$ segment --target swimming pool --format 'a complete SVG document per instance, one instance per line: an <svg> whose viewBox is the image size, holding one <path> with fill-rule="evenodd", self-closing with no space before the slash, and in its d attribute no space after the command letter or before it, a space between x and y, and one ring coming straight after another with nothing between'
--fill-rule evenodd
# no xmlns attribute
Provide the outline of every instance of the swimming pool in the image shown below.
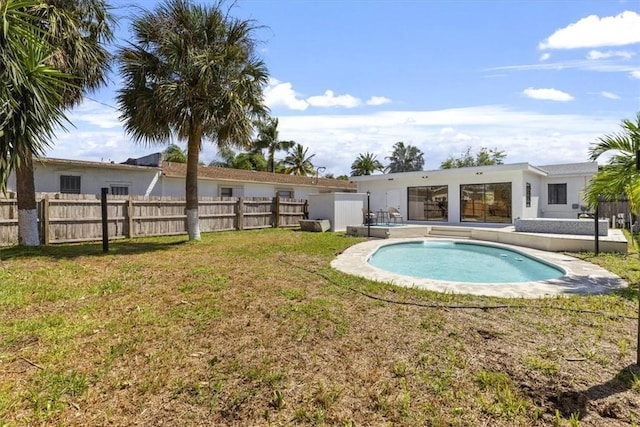
<svg viewBox="0 0 640 427"><path fill-rule="evenodd" d="M374 239L358 243L346 249L331 262L331 266L338 271L391 285L409 287L447 293L458 293L502 297L537 298L556 295L606 293L627 287L627 282L614 274L594 264L570 256L564 253L544 251L521 246L508 245L501 243L491 242L490 246L513 250L564 270L566 274L556 279L523 281L504 283L476 283L417 277L393 272L375 267L368 262L375 252L385 246L401 243L430 241L443 243L449 241L484 244L484 241L470 240L430 238L408 238Z"/></svg>
<svg viewBox="0 0 640 427"><path fill-rule="evenodd" d="M484 244L454 241L416 241L412 242L399 243L382 246L367 260L371 266L395 273L409 276L449 281L471 283L508 283L547 280L559 278L566 273L563 269L510 249Z"/></svg>

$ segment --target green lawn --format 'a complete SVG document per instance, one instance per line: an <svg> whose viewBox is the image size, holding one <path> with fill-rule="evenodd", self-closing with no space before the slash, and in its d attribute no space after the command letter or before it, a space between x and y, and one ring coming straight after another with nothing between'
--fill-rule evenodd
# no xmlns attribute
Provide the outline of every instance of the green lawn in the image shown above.
<svg viewBox="0 0 640 427"><path fill-rule="evenodd" d="M579 296L528 301L451 295L393 287L345 275L328 267L335 255L360 240L339 234L270 230L204 234L201 243L185 242L185 236L112 242L110 254L102 254L101 244L0 249L0 425L259 425L532 426L619 426L640 423L640 369L635 368L638 301L634 289L606 296ZM600 264L627 279L636 289L640 281L640 260L635 242L628 256L579 254L581 258ZM489 308L496 305L513 305L509 308Z"/></svg>

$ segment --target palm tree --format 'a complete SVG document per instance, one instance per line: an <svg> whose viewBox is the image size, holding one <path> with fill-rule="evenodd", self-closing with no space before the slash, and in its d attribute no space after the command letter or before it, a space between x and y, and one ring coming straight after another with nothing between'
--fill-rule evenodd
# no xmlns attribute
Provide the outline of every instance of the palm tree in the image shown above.
<svg viewBox="0 0 640 427"><path fill-rule="evenodd" d="M590 182L585 193L585 198L590 207L596 207L599 197L614 201L623 194L629 199L631 210L637 213L640 208L640 172L636 168L636 158L640 145L640 111L636 117L636 122L626 119L621 122L622 132L609 134L599 138L597 143L592 144L589 150L590 160L595 161L606 153L612 155L607 165L600 169Z"/></svg>
<svg viewBox="0 0 640 427"><path fill-rule="evenodd" d="M296 143L289 151L289 153L283 161L283 164L286 168L288 174L304 176L314 175L314 166L310 160L316 155L314 154L307 156L308 148L304 148L301 144Z"/></svg>
<svg viewBox="0 0 640 427"><path fill-rule="evenodd" d="M376 171L384 171L384 167L381 162L376 159L376 155L368 152L363 154L361 152L351 166L351 175L354 176L370 175Z"/></svg>
<svg viewBox="0 0 640 427"><path fill-rule="evenodd" d="M234 19L220 8L221 3L211 6L197 6L186 0L170 0L161 4L152 12L146 11L133 22L133 43L119 51L120 69L124 79L124 88L119 91L117 98L125 128L137 142L152 143L165 143L173 136L187 143L186 201L187 217L187 229L190 240L200 240L198 212L198 162L203 140L213 141L221 148L233 145L248 148L253 129L252 122L266 115L262 89L267 83L268 76L265 64L255 56L254 21Z"/></svg>
<svg viewBox="0 0 640 427"><path fill-rule="evenodd" d="M45 46L48 51L46 58L42 57L39 64L65 74L69 81L66 85L57 85L57 106L48 108L40 103L44 98L38 99L39 92L28 90L19 97L27 109L29 102L24 103L24 96L39 104L31 107L42 110L37 115L49 116L51 122L58 123L60 115L50 108L62 111L80 102L86 92L100 87L109 68L108 61L110 55L103 45L113 39L111 27L113 20L109 14L105 3L101 0L47 0L45 1L5 1L1 5L11 7L23 15L33 17L29 20L30 32L38 32L39 46ZM20 153L21 161L16 165L16 183L17 189L20 243L36 247L39 243L32 158L42 154L42 150L47 144L36 146L23 141L15 150ZM53 132L45 127L41 129L44 133L40 137L49 142ZM19 127L13 127L13 132L19 131ZM3 132L5 136L12 132Z"/></svg>
<svg viewBox="0 0 640 427"><path fill-rule="evenodd" d="M263 148L267 150L268 172L275 172L275 151L287 151L295 145L295 141L283 141L279 140L278 132L277 128L278 124L278 118L269 118L267 119L256 123L258 131L257 139L253 143L253 150L262 152Z"/></svg>
<svg viewBox="0 0 640 427"><path fill-rule="evenodd" d="M178 145L174 144L170 144L163 152L163 160L170 162L181 163L187 163L187 158L185 153Z"/></svg>
<svg viewBox="0 0 640 427"><path fill-rule="evenodd" d="M398 172L417 171L421 170L424 164L423 153L416 147L409 145L405 146L403 142L398 142L393 146L393 150L391 156L385 157L391 161L387 168L389 172L394 173Z"/></svg>

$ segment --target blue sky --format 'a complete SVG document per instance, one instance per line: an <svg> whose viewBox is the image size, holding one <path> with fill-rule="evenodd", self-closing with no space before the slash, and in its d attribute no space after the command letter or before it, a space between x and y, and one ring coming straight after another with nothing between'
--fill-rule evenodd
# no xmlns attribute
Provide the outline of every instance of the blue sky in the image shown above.
<svg viewBox="0 0 640 427"><path fill-rule="evenodd" d="M264 96L273 116L279 118L280 139L293 140L309 148L314 165L336 175L349 174L351 164L360 153L372 152L385 164L395 142L402 141L424 151L425 169L435 169L450 155L458 156L470 146L473 153L483 147L496 148L507 153L505 163L526 162L536 165L587 161L588 148L602 135L619 131L621 119L634 119L640 108L640 1L541 0L375 1L238 0L233 15L253 19L264 26L258 34L261 55L268 67L271 79ZM109 86L90 96L88 100L68 114L75 127L59 134L47 155L51 157L116 162L163 150L163 146L135 145L123 130L116 111L102 104L116 106L114 97L121 79L113 72ZM119 20L118 45L128 40L130 19L136 13L130 1L110 1ZM213 143L205 143L200 158L207 163L216 157L217 149ZM135 3L151 9L157 2L150 0Z"/></svg>

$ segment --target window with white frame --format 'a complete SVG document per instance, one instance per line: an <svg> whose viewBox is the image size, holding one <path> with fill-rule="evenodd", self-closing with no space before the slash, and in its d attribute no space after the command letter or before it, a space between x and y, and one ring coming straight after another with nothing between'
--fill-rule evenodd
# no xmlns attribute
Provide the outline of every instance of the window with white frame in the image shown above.
<svg viewBox="0 0 640 427"><path fill-rule="evenodd" d="M281 190L277 190L276 196L280 198L289 198L289 199L293 198L293 192L292 190L288 190L280 189Z"/></svg>
<svg viewBox="0 0 640 427"><path fill-rule="evenodd" d="M531 207L531 184L527 182L526 185L526 207Z"/></svg>
<svg viewBox="0 0 640 427"><path fill-rule="evenodd" d="M60 193L67 194L81 194L81 176L65 175L60 175Z"/></svg>
<svg viewBox="0 0 640 427"><path fill-rule="evenodd" d="M110 188L110 193L113 195L122 195L124 196L129 195L129 187L127 186L111 185Z"/></svg>
<svg viewBox="0 0 640 427"><path fill-rule="evenodd" d="M219 191L220 195L220 197L233 197L233 188L229 187L220 187Z"/></svg>
<svg viewBox="0 0 640 427"><path fill-rule="evenodd" d="M548 205L567 205L567 183L562 183L560 184L548 184Z"/></svg>

